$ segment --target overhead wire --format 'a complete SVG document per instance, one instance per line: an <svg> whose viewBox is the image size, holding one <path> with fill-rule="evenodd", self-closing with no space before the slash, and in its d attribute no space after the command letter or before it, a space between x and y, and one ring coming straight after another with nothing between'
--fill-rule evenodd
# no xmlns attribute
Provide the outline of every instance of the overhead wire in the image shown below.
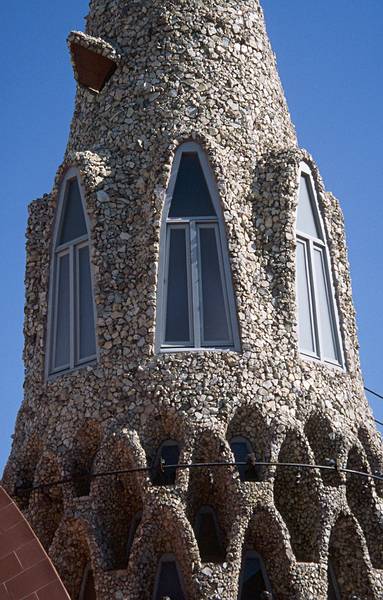
<svg viewBox="0 0 383 600"><path fill-rule="evenodd" d="M364 390L378 398L383 400L383 395L380 394L369 388L365 386L364 385ZM383 426L383 422L379 420L374 417L373 419L375 423L381 426Z"/></svg>
<svg viewBox="0 0 383 600"><path fill-rule="evenodd" d="M271 462L260 461L244 462L221 462L195 463L179 463L172 465L161 465L161 469L166 470L175 469L175 470L199 468L235 467L246 466L263 466L267 468L276 467L303 469L315 469L332 471L383 481L383 474L372 474L341 467L334 461L334 465L321 465L305 463ZM64 485L77 481L95 479L103 477L123 475L144 472L152 472L153 466L107 471L74 476L47 483L37 484L29 487L19 486L16 489L16 493L21 494L42 490L43 491L55 486ZM383 400L383 396L368 387L364 386L364 390ZM376 423L383 426L383 422L373 418Z"/></svg>
<svg viewBox="0 0 383 600"><path fill-rule="evenodd" d="M383 481L383 474L374 474L341 467L333 460L334 464L328 465L320 465L308 463L297 463L270 461L253 461L249 462L223 461L217 462L189 463L179 463L171 465L160 465L161 470L178 470L200 468L214 468L231 467L250 466L254 467L259 466L263 466L267 468L276 467L300 469L315 469L324 470L358 476L375 480ZM37 484L29 487L19 486L16 489L16 493L22 495L30 492L39 491L44 491L56 486L65 485L77 481L90 480L99 478L133 474L143 472L153 472L153 466L150 466L99 472L77 475L52 482Z"/></svg>

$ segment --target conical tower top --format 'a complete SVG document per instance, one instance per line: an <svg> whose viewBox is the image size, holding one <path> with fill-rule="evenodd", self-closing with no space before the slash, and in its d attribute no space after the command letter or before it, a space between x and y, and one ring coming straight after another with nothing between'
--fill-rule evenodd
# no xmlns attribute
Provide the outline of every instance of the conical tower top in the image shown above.
<svg viewBox="0 0 383 600"><path fill-rule="evenodd" d="M107 111L114 118L109 127L114 129L113 146L116 142L116 127L121 124L121 135L126 135L125 116L134 109L134 118L143 118L143 128L149 123L148 112L154 113L157 126L178 137L178 130L189 126L215 134L215 129L230 128L235 137L240 134L244 142L252 146L252 155L264 152L265 148L295 146L296 140L266 30L262 11L258 0L212 0L205 2L198 0L132 0L118 1L92 0L85 34L70 38L77 77L81 83L89 83L81 76L80 69L91 71L103 69L97 62L97 55L109 58L114 64L104 66L105 80L101 79L102 96L90 106L88 95L80 89L78 110L82 114L92 112L91 120L98 135L101 124L99 120L100 114L104 125ZM73 51L74 42L86 49L87 57L76 57ZM70 147L85 143L76 126L75 139L71 139ZM87 126L87 144L91 142ZM93 59L88 49L94 53Z"/></svg>

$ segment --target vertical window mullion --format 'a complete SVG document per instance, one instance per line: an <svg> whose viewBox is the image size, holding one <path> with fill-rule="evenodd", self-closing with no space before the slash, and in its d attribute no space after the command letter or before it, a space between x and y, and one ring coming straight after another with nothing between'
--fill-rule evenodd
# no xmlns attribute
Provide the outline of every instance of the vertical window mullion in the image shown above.
<svg viewBox="0 0 383 600"><path fill-rule="evenodd" d="M194 288L193 283L192 251L192 245L191 241L192 231L192 224L188 223L185 228L186 230L186 241L187 273L188 292L189 308L189 332L191 345L194 346L196 345L195 319L194 315L195 307L196 306L193 292Z"/></svg>
<svg viewBox="0 0 383 600"><path fill-rule="evenodd" d="M58 311L59 286L60 274L60 263L59 258L57 253L55 253L54 258L54 269L55 279L53 282L54 287L53 310L53 337L51 347L51 353L50 360L51 364L50 369L54 371L56 364L56 357L57 335Z"/></svg>
<svg viewBox="0 0 383 600"><path fill-rule="evenodd" d="M315 286L315 270L313 258L313 243L311 239L305 240L307 249L307 263L309 282L312 315L313 331L313 335L315 343L315 348L317 356L321 358L320 328L320 325L318 317L317 302Z"/></svg>
<svg viewBox="0 0 383 600"><path fill-rule="evenodd" d="M75 312L76 308L75 297L76 290L75 273L75 253L74 246L71 244L69 253L70 259L69 257L70 263L69 270L70 274L69 281L70 289L69 293L70 301L70 368L74 368L75 364L75 347L76 343L75 326Z"/></svg>
<svg viewBox="0 0 383 600"><path fill-rule="evenodd" d="M193 299L192 306L193 321L194 343L194 347L201 347L201 328L202 324L201 313L201 303L199 291L200 283L198 252L199 251L198 244L198 232L195 220L191 220L190 223L190 252L191 276L192 298Z"/></svg>
<svg viewBox="0 0 383 600"><path fill-rule="evenodd" d="M170 247L170 239L171 225L167 224L166 227L166 237L165 260L164 270L163 287L163 293L162 316L162 328L164 339L165 339L166 326L167 310L168 286L169 282L169 273Z"/></svg>
<svg viewBox="0 0 383 600"><path fill-rule="evenodd" d="M322 284L324 287L324 291L326 306L326 315L328 315L329 325L334 352L334 358L340 363L340 354L338 338L336 330L336 322L335 318L333 300L332 301L330 279L325 246L318 243L312 242L313 252L317 252L320 256L319 274L317 269L314 265L314 279L318 297L320 293L320 278L322 278ZM325 341L326 331L326 319L325 315L322 323L322 321L319 308L317 311L319 328L319 334L322 341L321 346L321 359L330 361L334 360L332 357L326 356L326 345Z"/></svg>
<svg viewBox="0 0 383 600"><path fill-rule="evenodd" d="M74 330L74 362L77 364L80 358L80 280L79 257L79 247L77 244L74 248L74 284L75 282L74 291L74 320L73 324Z"/></svg>
<svg viewBox="0 0 383 600"><path fill-rule="evenodd" d="M224 249L222 246L221 234L220 229L218 222L214 222L213 226L215 231L216 240L218 255L219 266L223 292L223 296L225 308L226 318L229 336L229 342L233 342L232 320L231 318L229 302L228 293L228 288L225 267L223 260L224 254Z"/></svg>

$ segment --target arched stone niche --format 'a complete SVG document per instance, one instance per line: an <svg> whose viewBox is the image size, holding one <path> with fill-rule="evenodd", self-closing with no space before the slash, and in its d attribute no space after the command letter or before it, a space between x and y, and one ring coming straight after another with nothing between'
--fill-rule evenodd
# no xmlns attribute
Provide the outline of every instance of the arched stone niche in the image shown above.
<svg viewBox="0 0 383 600"><path fill-rule="evenodd" d="M373 474L383 475L383 457L380 437L375 430L372 431L362 426L358 432L358 438L366 454L370 467ZM383 481L374 480L375 489L380 498L383 498Z"/></svg>
<svg viewBox="0 0 383 600"><path fill-rule="evenodd" d="M98 537L106 570L125 569L128 563L130 553L139 524L143 508L142 496L143 490L143 483L146 473L125 473L97 478L94 482L92 488L92 496L95 504L98 521ZM99 472L121 471L145 467L145 458L136 432L123 428L106 437L97 457L96 465Z"/></svg>
<svg viewBox="0 0 383 600"><path fill-rule="evenodd" d="M50 555L71 598L75 600L79 598L84 578L85 571L89 565L92 565L92 560L87 529L85 524L81 521L77 519L68 519L63 521L56 535L50 551Z"/></svg>
<svg viewBox="0 0 383 600"><path fill-rule="evenodd" d="M21 457L16 467L16 480L15 484L14 495L20 508L23 510L27 510L32 494L32 488L35 482L36 469L43 451L43 443L37 436L33 435L26 444L23 451L20 453Z"/></svg>
<svg viewBox="0 0 383 600"><path fill-rule="evenodd" d="M291 545L297 560L301 562L319 562L319 541L321 521L320 494L320 476L313 469L277 466L274 483L274 495L275 505L283 518L290 533ZM306 464L312 462L307 442L297 431L289 430L286 435L279 453L278 462Z"/></svg>
<svg viewBox="0 0 383 600"><path fill-rule="evenodd" d="M195 527L198 513L202 507L209 507L214 514L221 546L223 561L230 538L230 532L233 525L234 517L230 504L226 500L235 494L235 484L232 467L199 467L190 469L189 478L189 484L186 501L188 518L192 526ZM194 451L192 457L192 463L226 462L232 460L230 451L226 442L218 433L210 429L206 429L196 436Z"/></svg>
<svg viewBox="0 0 383 600"><path fill-rule="evenodd" d="M101 442L101 434L100 427L96 422L89 421L84 423L75 436L71 450L69 464L70 475L73 479L73 483L72 487L74 496L80 497L89 495L91 486L91 479L90 475L92 471L94 461Z"/></svg>
<svg viewBox="0 0 383 600"><path fill-rule="evenodd" d="M321 414L315 413L307 420L304 431L314 455L316 464L321 465L328 465L330 460L335 462L341 458L344 443L342 437L333 428L328 418ZM325 486L338 486L342 484L342 475L335 470L321 470L321 474L322 480Z"/></svg>
<svg viewBox="0 0 383 600"><path fill-rule="evenodd" d="M351 511L358 521L363 531L373 567L379 569L383 569L383 546L382 542L383 534L383 513L373 493L374 487L371 479L357 475L351 474L347 474L346 493L347 501ZM361 472L369 472L368 460L363 456L362 450L354 445L349 452L347 464L347 468L353 470Z"/></svg>
<svg viewBox="0 0 383 600"><path fill-rule="evenodd" d="M188 593L187 598L198 598L195 579L193 573L200 566L198 549L192 530L180 503L174 502L170 504L154 504L148 509L141 527L141 543L134 546L128 568L127 576L132 585L129 597L133 600L152 600L159 563L163 555L172 555L177 562L183 582ZM139 568L141 574L140 579L134 576Z"/></svg>
<svg viewBox="0 0 383 600"><path fill-rule="evenodd" d="M242 556L245 556L247 552L255 551L262 557L267 575L274 595L279 600L288 600L293 597L294 589L294 585L292 576L294 563L294 558L292 550L288 540L288 535L285 524L279 514L271 507L262 507L260 506L255 508L253 513L249 521L244 538L242 552Z"/></svg>
<svg viewBox="0 0 383 600"><path fill-rule="evenodd" d="M63 516L64 509L63 486L61 485L50 486L34 492L30 503L30 521L32 526L44 547L48 551ZM36 469L36 474L35 481L39 484L49 484L62 480L62 471L56 457L50 451L43 454Z"/></svg>
<svg viewBox="0 0 383 600"><path fill-rule="evenodd" d="M375 598L373 591L373 585L369 574L369 570L366 560L366 554L363 537L360 528L358 528L356 521L351 515L344 514L340 514L337 519L332 529L329 542L328 559L334 574L342 600L351 598L353 593L360 598Z"/></svg>
<svg viewBox="0 0 383 600"><path fill-rule="evenodd" d="M271 431L270 426L267 426L266 419L258 408L253 405L245 405L237 409L229 424L226 437L229 443L236 438L241 437L249 441L253 453L258 461L267 461L271 460ZM256 480L261 481L270 478L271 475L270 470L265 467L256 467Z"/></svg>
<svg viewBox="0 0 383 600"><path fill-rule="evenodd" d="M146 456L147 466L151 469L152 481L154 481L153 476L153 470L159 457L159 453L161 446L171 440L178 445L179 451L179 462L187 462L191 452L186 437L187 423L183 422L176 412L162 407L156 412L151 414L147 419L142 433L141 440ZM187 469L177 470L175 474L175 486L186 489L189 474Z"/></svg>

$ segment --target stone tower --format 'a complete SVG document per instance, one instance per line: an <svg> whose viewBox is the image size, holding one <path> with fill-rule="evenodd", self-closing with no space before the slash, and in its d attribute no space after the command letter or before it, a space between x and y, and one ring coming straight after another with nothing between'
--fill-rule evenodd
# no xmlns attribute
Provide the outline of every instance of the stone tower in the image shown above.
<svg viewBox="0 0 383 600"><path fill-rule="evenodd" d="M73 600L96 598L100 600L237 600L269 598L276 600L378 600L383 595L383 486L381 480L347 473L345 468L371 474L383 471L382 447L363 390L342 216L337 200L325 190L313 159L297 145L258 0L92 0L85 33L71 32L68 41L78 87L68 146L51 193L31 203L27 236L25 335L25 398L18 416L12 451L4 475L4 485L20 504L52 558ZM328 467L287 467L285 463Z"/></svg>

